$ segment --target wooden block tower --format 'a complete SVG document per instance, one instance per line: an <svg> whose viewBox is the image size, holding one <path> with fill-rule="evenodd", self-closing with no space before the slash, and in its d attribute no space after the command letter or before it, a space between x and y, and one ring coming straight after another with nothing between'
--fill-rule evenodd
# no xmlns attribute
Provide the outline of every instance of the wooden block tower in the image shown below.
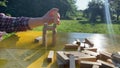
<svg viewBox="0 0 120 68"><path fill-rule="evenodd" d="M57 11L54 15L54 22L52 26L48 25L48 23L45 23L43 29L43 45L46 46L47 46L47 30L52 31L52 45L55 45L56 41L56 37L57 29L56 31L57 19Z"/></svg>

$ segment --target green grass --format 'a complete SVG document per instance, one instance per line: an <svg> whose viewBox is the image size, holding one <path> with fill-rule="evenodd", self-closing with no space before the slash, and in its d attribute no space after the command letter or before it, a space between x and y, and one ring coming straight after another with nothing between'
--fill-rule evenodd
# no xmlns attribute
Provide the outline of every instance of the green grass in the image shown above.
<svg viewBox="0 0 120 68"><path fill-rule="evenodd" d="M98 33L107 34L108 32L107 26L106 23L99 22L95 22L98 24L91 24L91 23L87 21L73 20L61 20L61 24L59 25L57 25L57 31L60 32L74 32L89 33ZM115 34L120 34L120 24L114 24L112 25L114 30ZM33 31L42 31L43 26L39 26L41 27L34 28ZM11 34L4 35L3 39L7 38L16 33L9 33Z"/></svg>
<svg viewBox="0 0 120 68"><path fill-rule="evenodd" d="M105 34L109 32L108 31L106 23L104 23L96 22L99 24L90 24L90 22L86 21L72 20L61 20L61 24L57 26L57 31L60 32L75 32L88 33L101 33ZM113 28L116 34L120 34L120 25L118 24L113 24ZM34 29L33 30L41 31L42 29L42 27L38 27Z"/></svg>

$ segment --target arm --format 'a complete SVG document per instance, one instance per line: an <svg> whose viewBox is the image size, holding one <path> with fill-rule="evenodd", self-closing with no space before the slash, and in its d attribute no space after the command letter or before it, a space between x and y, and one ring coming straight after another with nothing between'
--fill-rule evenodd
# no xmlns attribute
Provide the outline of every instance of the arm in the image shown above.
<svg viewBox="0 0 120 68"><path fill-rule="evenodd" d="M46 23L50 24L54 22L54 13L59 11L58 10L57 8L54 8L52 9L46 13L43 17L34 18L22 17L13 17L5 16L4 14L0 14L0 31L11 32L15 32L28 30L34 28L38 26L42 26L45 22ZM59 21L60 17L59 13L57 13L57 24L59 24Z"/></svg>

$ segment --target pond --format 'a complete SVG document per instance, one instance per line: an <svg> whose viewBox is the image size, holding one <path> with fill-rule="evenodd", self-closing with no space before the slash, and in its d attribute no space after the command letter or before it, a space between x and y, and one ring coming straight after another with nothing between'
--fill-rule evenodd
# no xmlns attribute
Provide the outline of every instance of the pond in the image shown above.
<svg viewBox="0 0 120 68"><path fill-rule="evenodd" d="M56 45L51 45L51 37L52 35L49 31L48 33L47 46L40 45L42 44L42 40L38 43L34 43L34 39L39 36L42 36L42 32L34 31L28 31L26 32L21 32L17 33L6 39L0 42L0 68L57 68L56 58L55 56L54 62L50 63L48 63L46 59L49 51L52 50L57 51L64 50L64 44L68 43L72 43L75 39L80 39L81 42L84 41L85 38L87 38L95 44L95 48L96 47L101 51L107 51L113 53L111 52L115 52L120 51L120 35L114 35L115 39L111 39L109 36L109 35L104 34L100 34L84 33L66 33L58 32L57 35Z"/></svg>

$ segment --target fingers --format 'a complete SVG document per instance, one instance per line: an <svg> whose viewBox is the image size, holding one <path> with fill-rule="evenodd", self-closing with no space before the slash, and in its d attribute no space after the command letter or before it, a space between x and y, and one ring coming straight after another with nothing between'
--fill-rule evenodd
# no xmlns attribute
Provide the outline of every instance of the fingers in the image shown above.
<svg viewBox="0 0 120 68"><path fill-rule="evenodd" d="M47 23L48 21L48 24L52 24L53 22L59 25L60 23L60 14L58 13L59 9L58 8L55 8L51 9L51 10L47 12L48 13L44 15L43 18Z"/></svg>
<svg viewBox="0 0 120 68"><path fill-rule="evenodd" d="M60 22L60 15L61 14L57 13L57 23L59 26Z"/></svg>
<svg viewBox="0 0 120 68"><path fill-rule="evenodd" d="M52 9L48 12L50 16L54 16L57 12L58 14L59 9L55 8Z"/></svg>
<svg viewBox="0 0 120 68"><path fill-rule="evenodd" d="M55 8L54 8L49 11L50 15L51 18L52 16L54 18L53 21L56 17L56 21L54 21L54 22L59 25L60 23L60 14L58 13L59 9ZM56 15L55 16L55 14L56 14Z"/></svg>
<svg viewBox="0 0 120 68"><path fill-rule="evenodd" d="M60 19L58 19L56 23L58 24L56 25L60 25Z"/></svg>

